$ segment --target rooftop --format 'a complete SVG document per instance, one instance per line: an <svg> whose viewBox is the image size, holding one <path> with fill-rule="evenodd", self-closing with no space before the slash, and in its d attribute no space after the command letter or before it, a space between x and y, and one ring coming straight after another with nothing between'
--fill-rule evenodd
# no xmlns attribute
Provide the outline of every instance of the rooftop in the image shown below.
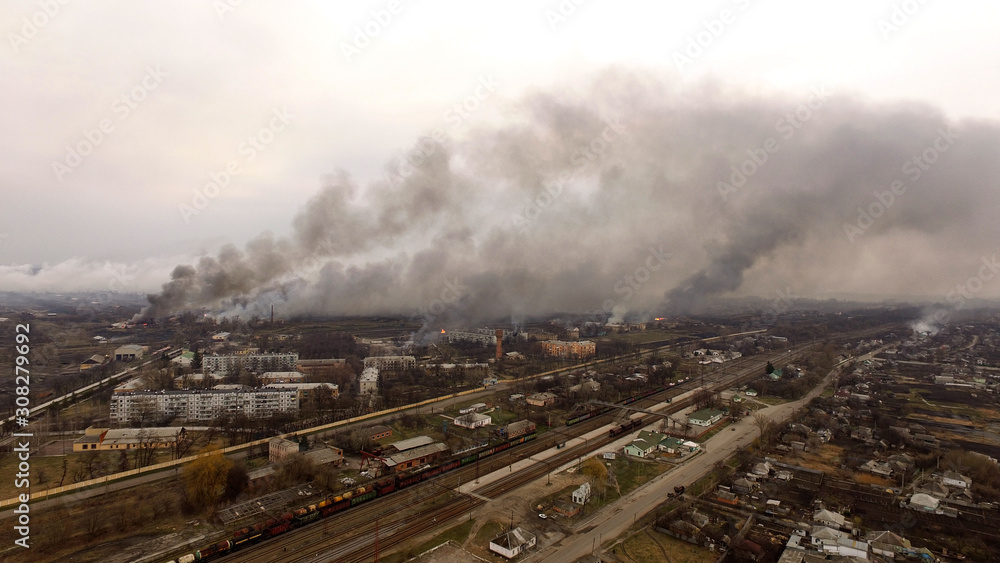
<svg viewBox="0 0 1000 563"><path fill-rule="evenodd" d="M400 453L418 447L434 443L434 439L427 436L418 436L416 437L399 441L388 445L397 449ZM388 431L388 428L384 429Z"/></svg>
<svg viewBox="0 0 1000 563"><path fill-rule="evenodd" d="M390 467L421 457L433 454L447 451L448 449L446 445L442 443L433 443L405 451L391 456L386 461L386 465Z"/></svg>

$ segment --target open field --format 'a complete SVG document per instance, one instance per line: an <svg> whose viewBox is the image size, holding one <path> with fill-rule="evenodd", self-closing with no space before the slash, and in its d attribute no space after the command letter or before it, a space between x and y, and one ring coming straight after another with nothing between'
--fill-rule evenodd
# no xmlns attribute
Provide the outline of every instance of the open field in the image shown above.
<svg viewBox="0 0 1000 563"><path fill-rule="evenodd" d="M688 334L674 331L653 329L653 330L642 331L617 334L610 334L604 337L598 338L594 340L622 340L634 344L642 344L667 340L673 340L682 337L692 337Z"/></svg>
<svg viewBox="0 0 1000 563"><path fill-rule="evenodd" d="M612 548L614 560L623 562L650 563L664 562L669 563L714 563L718 558L718 554L701 547L693 545L656 531L650 525L630 534L624 542Z"/></svg>

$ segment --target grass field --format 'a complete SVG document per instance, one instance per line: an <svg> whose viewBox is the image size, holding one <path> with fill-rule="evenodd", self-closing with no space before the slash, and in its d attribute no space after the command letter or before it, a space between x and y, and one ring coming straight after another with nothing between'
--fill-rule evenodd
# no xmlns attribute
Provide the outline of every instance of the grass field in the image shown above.
<svg viewBox="0 0 1000 563"><path fill-rule="evenodd" d="M671 340L683 336L690 336L685 334L677 332L664 330L648 330L646 331L632 332L621 334L614 334L600 338L603 340L612 340L616 339L623 340L630 343L637 344L642 344L664 340Z"/></svg>
<svg viewBox="0 0 1000 563"><path fill-rule="evenodd" d="M714 563L718 558L718 554L698 546L690 544L654 530L650 527L645 528L633 534L621 544L614 548L616 557L621 561L628 561L638 563Z"/></svg>
<svg viewBox="0 0 1000 563"><path fill-rule="evenodd" d="M491 540L497 537L504 529L503 525L493 520L482 525L475 536L475 543L481 545L485 545Z"/></svg>
<svg viewBox="0 0 1000 563"><path fill-rule="evenodd" d="M379 558L386 563L401 563L411 558L416 555L423 553L446 542L452 541L460 545L464 543L468 537L471 530L475 523L475 518L464 522L445 531L431 539L416 547L402 552L398 552Z"/></svg>
<svg viewBox="0 0 1000 563"><path fill-rule="evenodd" d="M828 443L827 443L816 449L811 449L806 452L800 452L800 458L793 463L807 468L814 469L826 472L835 472L838 468L844 452L844 448Z"/></svg>

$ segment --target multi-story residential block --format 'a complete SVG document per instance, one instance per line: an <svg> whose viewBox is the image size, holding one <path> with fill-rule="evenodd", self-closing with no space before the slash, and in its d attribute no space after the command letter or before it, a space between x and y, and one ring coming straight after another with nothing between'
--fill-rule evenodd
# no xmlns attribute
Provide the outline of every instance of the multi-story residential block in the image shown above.
<svg viewBox="0 0 1000 563"><path fill-rule="evenodd" d="M255 373L286 371L293 371L297 368L298 358L298 353L267 353L261 354L212 355L205 356L202 360L202 370L207 373L220 373L225 374L234 369L236 365L240 365L248 371Z"/></svg>
<svg viewBox="0 0 1000 563"><path fill-rule="evenodd" d="M235 389L223 390L142 391L113 394L110 401L110 418L113 424L127 424L133 421L151 422L169 417L179 421L209 421L224 415L242 414L250 417L261 418L280 413L297 413L299 406L298 395L296 389Z"/></svg>
<svg viewBox="0 0 1000 563"><path fill-rule="evenodd" d="M360 394L378 394L378 387L379 369L374 367L366 367L363 371L358 380Z"/></svg>
<svg viewBox="0 0 1000 563"><path fill-rule="evenodd" d="M339 386L336 384L321 382L316 383L273 383L263 386L267 389L283 389L294 390L297 392L300 404L304 401L309 401L314 399L321 393L323 389L329 390L330 397L335 398L339 396Z"/></svg>
<svg viewBox="0 0 1000 563"><path fill-rule="evenodd" d="M414 356L369 356L364 359L364 369L375 368L381 373L396 373L415 368L416 366L416 360Z"/></svg>
<svg viewBox="0 0 1000 563"><path fill-rule="evenodd" d="M596 344L592 341L561 341L556 340L541 342L542 347L547 355L568 358L586 358L596 355Z"/></svg>

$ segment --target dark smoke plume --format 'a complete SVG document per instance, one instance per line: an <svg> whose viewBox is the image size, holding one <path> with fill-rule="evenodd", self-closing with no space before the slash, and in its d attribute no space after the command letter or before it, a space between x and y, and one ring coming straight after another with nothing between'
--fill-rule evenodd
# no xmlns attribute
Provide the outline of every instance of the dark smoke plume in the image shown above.
<svg viewBox="0 0 1000 563"><path fill-rule="evenodd" d="M716 297L739 292L765 294L794 284L796 296L836 292L944 295L955 272L974 272L981 257L995 252L991 241L999 241L1000 129L994 121L951 121L934 108L911 103L874 104L816 89L781 98L744 95L708 84L696 92L681 93L650 76L608 71L586 87L530 95L509 110L507 125L481 128L443 145L423 138L403 161L389 163L384 179L359 187L345 171L334 174L293 220L294 235L284 240L265 233L241 251L231 246L193 266L178 266L160 294L151 296L142 316L161 316L184 309L206 307L219 313L266 314L268 304L279 301L285 314L414 314L435 326L474 324L489 319L522 319L558 313L592 313L600 321L609 316L697 312Z"/></svg>

